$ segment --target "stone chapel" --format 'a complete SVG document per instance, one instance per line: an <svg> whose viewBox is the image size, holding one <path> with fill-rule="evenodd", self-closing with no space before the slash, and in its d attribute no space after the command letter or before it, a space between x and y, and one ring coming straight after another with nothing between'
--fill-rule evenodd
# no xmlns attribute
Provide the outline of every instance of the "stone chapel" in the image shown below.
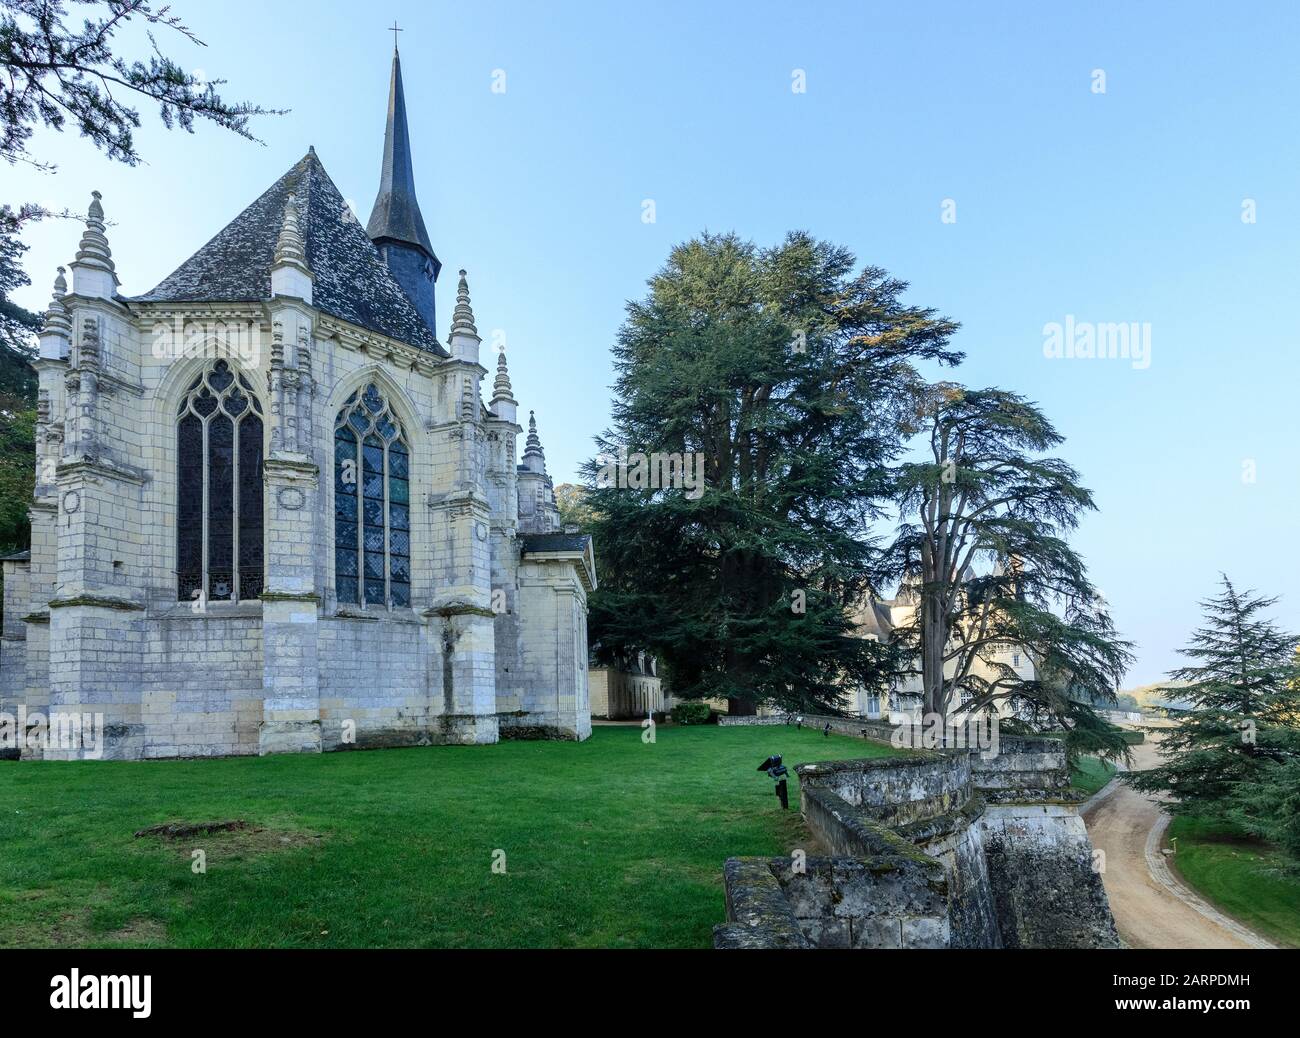
<svg viewBox="0 0 1300 1038"><path fill-rule="evenodd" d="M481 345L463 269L445 343L436 333L435 291L441 268L417 201L399 55L394 50L380 188L367 226L360 225L313 150L151 292L121 296L99 194L92 201L68 285L61 267L40 337L37 466L30 553L5 560L4 632L0 650L0 712L102 714L105 758L122 759L287 752L531 738L585 739L590 733L586 596L597 584L590 537L563 531L532 413L519 465L517 406L503 351L484 405ZM50 746L23 756L77 756Z"/></svg>

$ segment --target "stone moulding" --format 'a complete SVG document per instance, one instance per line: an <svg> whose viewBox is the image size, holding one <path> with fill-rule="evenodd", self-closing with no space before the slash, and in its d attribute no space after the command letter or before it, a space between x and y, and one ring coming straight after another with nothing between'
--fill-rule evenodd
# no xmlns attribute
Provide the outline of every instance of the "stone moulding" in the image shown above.
<svg viewBox="0 0 1300 1038"><path fill-rule="evenodd" d="M295 602L311 602L318 603L321 599L319 594L314 592L302 592L272 591L264 589L258 596L259 601L268 602L282 601Z"/></svg>
<svg viewBox="0 0 1300 1038"><path fill-rule="evenodd" d="M84 606L111 609L121 611L145 611L145 606L141 603L116 597L87 594L82 594L65 598L51 599L48 604L51 609Z"/></svg>

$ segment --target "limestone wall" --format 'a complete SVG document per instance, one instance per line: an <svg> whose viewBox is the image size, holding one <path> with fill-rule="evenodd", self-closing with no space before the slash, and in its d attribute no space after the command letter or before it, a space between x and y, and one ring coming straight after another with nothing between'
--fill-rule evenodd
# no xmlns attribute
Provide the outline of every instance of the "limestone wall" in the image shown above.
<svg viewBox="0 0 1300 1038"><path fill-rule="evenodd" d="M776 887L729 861L728 882L743 880L749 888L728 894L728 920L735 925L738 901L762 923L762 906L792 923L809 946L1017 948L1118 947L1118 938L1085 826L1068 789L1064 747L1055 739L1012 739L994 757L964 750L923 751L900 757L796 765L803 817L817 840L833 857L809 878L785 876L786 865L770 864ZM927 861L940 869L945 880L914 924L898 925L899 944L888 944L877 931L863 940L865 929L842 918L867 919L856 907L841 911L838 899L848 896L833 879L852 862L869 872L878 866L892 876L899 860ZM872 919L913 919L918 906L915 887L900 879L853 889L874 899ZM755 947L763 940L752 932L744 939L725 926L714 932L717 947ZM778 925L772 940L789 940Z"/></svg>
<svg viewBox="0 0 1300 1038"><path fill-rule="evenodd" d="M789 859L729 859L725 870L728 924L715 928L715 948L941 948L951 946L948 883L940 866L922 857L900 856L866 859L844 858L809 858L798 864Z"/></svg>
<svg viewBox="0 0 1300 1038"><path fill-rule="evenodd" d="M25 702L27 631L27 625L23 620L30 597L30 566L27 562L8 561L3 563L3 593L4 597L3 626L0 630L0 711L14 713L18 705Z"/></svg>
<svg viewBox="0 0 1300 1038"><path fill-rule="evenodd" d="M662 713L665 707L661 680L656 676L629 672L613 667L603 666L588 669L588 681L592 716L614 720L643 719L650 713Z"/></svg>
<svg viewBox="0 0 1300 1038"><path fill-rule="evenodd" d="M801 788L820 787L830 789L868 817L895 824L933 817L959 808L973 796L970 756L920 752L910 756L827 762L796 765Z"/></svg>
<svg viewBox="0 0 1300 1038"><path fill-rule="evenodd" d="M1084 821L1072 805L1009 804L988 806L980 822L979 835L988 869L989 887L1005 948L1065 948L1119 947L1118 936L1100 875L1093 862L1093 850Z"/></svg>
<svg viewBox="0 0 1300 1038"><path fill-rule="evenodd" d="M93 292L65 296L60 328L42 336L37 482L29 585L13 580L0 646L0 706L104 713L107 758L216 755L447 742L493 742L505 724L513 735L582 738L589 734L585 593L568 565L534 566L520 592L514 415L483 418L477 349L461 342L452 359L440 358L328 316L302 300L280 295L265 303L159 304L117 301L106 282ZM265 588L257 601L211 601L198 613L177 599L177 409L194 380L220 357L245 380L260 404L264 436ZM357 607L338 601L334 572L335 500L333 423L349 396L372 382L379 387L411 453L410 606ZM524 610L539 609L525 627Z"/></svg>

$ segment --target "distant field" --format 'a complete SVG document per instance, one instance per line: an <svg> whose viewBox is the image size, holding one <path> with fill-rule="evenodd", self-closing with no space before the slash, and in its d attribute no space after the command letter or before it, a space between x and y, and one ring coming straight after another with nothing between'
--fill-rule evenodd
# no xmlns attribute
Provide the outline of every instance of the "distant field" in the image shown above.
<svg viewBox="0 0 1300 1038"><path fill-rule="evenodd" d="M759 763L770 753L783 753L787 762L890 755L890 747L791 727L660 728L654 745L643 744L639 727L599 727L587 743L509 742L487 747L453 747L197 761L0 763L0 946L365 947L708 947L713 924L724 921L722 866L727 856L783 854L807 840L797 814L797 784L791 775L791 811L782 813ZM137 829L173 820L202 821L245 819L252 829L176 840L132 836ZM192 872L194 850L206 852L207 874ZM504 852L505 874L491 871L496 851Z"/></svg>
<svg viewBox="0 0 1300 1038"><path fill-rule="evenodd" d="M1300 875L1282 873L1284 858L1280 852L1264 844L1249 840L1195 818L1175 817L1168 830L1168 838L1177 838L1177 853L1169 859L1187 884L1228 914L1277 943L1289 947L1300 947Z"/></svg>

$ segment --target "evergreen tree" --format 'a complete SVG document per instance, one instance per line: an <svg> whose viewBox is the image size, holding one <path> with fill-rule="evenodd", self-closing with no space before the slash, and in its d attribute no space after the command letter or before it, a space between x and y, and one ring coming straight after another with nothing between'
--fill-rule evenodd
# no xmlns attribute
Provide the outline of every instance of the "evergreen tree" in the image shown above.
<svg viewBox="0 0 1300 1038"><path fill-rule="evenodd" d="M1234 788L1226 810L1227 819L1251 835L1275 844L1291 858L1291 870L1300 869L1300 745L1293 744L1291 758L1282 763L1267 762L1252 781L1238 783Z"/></svg>
<svg viewBox="0 0 1300 1038"><path fill-rule="evenodd" d="M30 528L27 511L34 490L36 374L30 363L35 356L34 342L41 318L12 301L12 293L30 283L19 262L27 247L18 239L18 229L28 214L24 211L15 212L8 206L0 206L0 556L28 547ZM3 577L0 573L0 604L3 600Z"/></svg>
<svg viewBox="0 0 1300 1038"><path fill-rule="evenodd" d="M112 159L135 165L140 161L132 133L141 123L140 113L125 100L134 96L158 103L160 120L169 128L178 125L191 133L196 119L209 121L251 141L255 139L247 126L254 115L277 114L247 102L226 102L217 89L224 81L204 81L161 52L153 30L167 30L203 47L204 43L166 6L159 7L150 0L78 0L78 9L99 8L102 15L82 18L80 25L67 25L67 0L0 0L0 65L5 73L0 83L0 158L51 168L30 155L27 145L38 124L61 132L69 122ZM146 60L128 58L114 52L114 35L132 23L145 26L152 49Z"/></svg>
<svg viewBox="0 0 1300 1038"><path fill-rule="evenodd" d="M1136 789L1170 794L1172 811L1230 821L1235 809L1239 818L1259 817L1259 792L1282 776L1294 773L1290 767L1300 752L1300 693L1296 685L1296 636L1284 633L1264 615L1277 600L1237 590L1225 574L1220 595L1202 603L1204 621L1182 653L1197 663L1171 671L1170 678L1188 683L1166 690L1165 699L1190 701L1193 709L1161 741L1161 766L1126 776ZM1288 765L1284 771L1269 766Z"/></svg>
<svg viewBox="0 0 1300 1038"><path fill-rule="evenodd" d="M917 416L924 459L899 465L895 479L901 520L892 556L917 604L914 621L894 632L923 682L923 712L949 717L959 706L968 716L1005 702L1032 727L1065 726L1082 746L1116 755L1124 751L1119 732L1096 714L1095 705L1114 703L1116 686L1131 661L1130 643L1120 639L1082 560L1064 540L1084 512L1096 506L1073 468L1042 453L1063 441L1041 410L1015 393L997 389L974 390L941 382L918 396ZM1035 673L1027 679L1005 658L1007 646L1026 655Z"/></svg>
<svg viewBox="0 0 1300 1038"><path fill-rule="evenodd" d="M613 429L597 440L601 454L585 473L603 584L591 599L592 645L608 660L646 648L663 662L679 697L726 697L736 712L767 702L805 710L841 710L844 685L885 688L892 667L888 649L857 636L849 614L871 584L879 560L867 532L889 493L889 465L899 448L903 407L918 379L912 363L922 358L954 363L959 357L947 347L955 324L899 300L906 286L876 267L855 271L856 259L844 249L795 232L774 248L760 249L731 235L706 235L675 248L642 301L631 302L615 351L617 377ZM701 481L647 479L647 470L672 477L671 459L660 469L655 454L702 460Z"/></svg>

